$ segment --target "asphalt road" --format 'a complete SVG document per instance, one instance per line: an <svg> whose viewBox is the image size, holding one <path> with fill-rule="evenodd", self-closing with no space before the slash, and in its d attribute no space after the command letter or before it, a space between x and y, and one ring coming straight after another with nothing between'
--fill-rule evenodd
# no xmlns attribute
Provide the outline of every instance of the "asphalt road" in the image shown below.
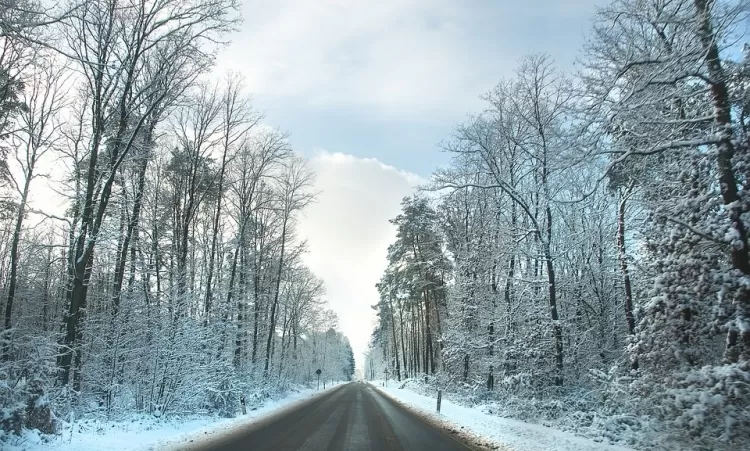
<svg viewBox="0 0 750 451"><path fill-rule="evenodd" d="M390 450L463 451L472 449L398 405L365 383L355 382L334 389L325 395L301 404L292 410L288 410L260 421L209 444L189 447L192 451L237 451L332 450L352 451L365 450Z"/></svg>

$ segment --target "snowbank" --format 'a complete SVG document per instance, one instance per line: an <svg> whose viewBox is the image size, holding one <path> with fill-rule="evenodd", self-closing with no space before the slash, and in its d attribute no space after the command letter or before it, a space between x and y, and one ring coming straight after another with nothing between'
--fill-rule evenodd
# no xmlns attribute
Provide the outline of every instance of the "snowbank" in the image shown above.
<svg viewBox="0 0 750 451"><path fill-rule="evenodd" d="M441 414L436 414L436 397L423 396L405 388L398 388L401 384L390 380L387 388L382 386L382 381L372 381L371 384L382 393L422 414L456 429L467 429L474 434L495 442L499 446L503 446L516 451L597 451L601 450L614 451L632 451L628 448L615 446L580 437L573 434L544 426L487 414L477 409L458 405L448 400L443 396L441 403Z"/></svg>
<svg viewBox="0 0 750 451"><path fill-rule="evenodd" d="M5 437L7 441L0 441L0 447L5 451L99 451L107 449L127 451L146 450L156 450L207 436L218 437L236 428L253 422L280 409L288 407L296 402L318 396L325 391L305 388L294 390L282 398L265 402L263 406L247 413L233 418L201 417L180 417L174 416L167 419L159 419L149 415L137 415L127 420L107 422L81 419L72 423L64 423L61 435L55 436L44 435L34 431L26 431L19 437ZM326 392L338 385L327 386Z"/></svg>

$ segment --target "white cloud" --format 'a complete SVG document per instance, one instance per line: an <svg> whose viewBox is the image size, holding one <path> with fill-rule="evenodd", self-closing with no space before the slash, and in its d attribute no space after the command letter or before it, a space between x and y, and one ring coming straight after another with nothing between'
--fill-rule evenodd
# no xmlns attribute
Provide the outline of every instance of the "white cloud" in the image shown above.
<svg viewBox="0 0 750 451"><path fill-rule="evenodd" d="M366 107L368 112L389 117L407 118L416 116L451 117L474 109L480 105L478 98L502 78L511 74L524 53L545 51L561 59L563 65L569 64L579 47L595 6L607 0L529 0L525 2L488 2L468 3L449 0L380 0L376 2L353 0L245 0L243 4L244 22L239 33L232 36L233 44L219 58L220 67L243 72L248 78L250 91L259 96L291 100L297 108L312 107Z"/></svg>
<svg viewBox="0 0 750 451"><path fill-rule="evenodd" d="M220 66L243 72L248 78L250 90L259 95L302 98L302 106L368 106L378 113L402 115L423 114L458 108L467 101L472 102L487 86L479 88L466 46L466 31L455 21L466 14L457 3L445 0L384 0L366 3L342 0L282 0L270 3L251 0L244 3L243 13L245 20L241 32L233 37L234 43L220 58Z"/></svg>
<svg viewBox="0 0 750 451"><path fill-rule="evenodd" d="M395 230L388 220L399 214L401 198L414 193L416 185L424 181L417 176L384 164L373 158L359 158L345 154L320 151L309 162L317 175L316 188L322 191L317 202L307 209L300 223L300 237L308 240L309 252L305 257L305 262L326 284L328 302L339 317L342 331L351 341L355 355L360 362L373 329L374 311L370 308L379 300L375 286L386 265L387 246L395 239Z"/></svg>

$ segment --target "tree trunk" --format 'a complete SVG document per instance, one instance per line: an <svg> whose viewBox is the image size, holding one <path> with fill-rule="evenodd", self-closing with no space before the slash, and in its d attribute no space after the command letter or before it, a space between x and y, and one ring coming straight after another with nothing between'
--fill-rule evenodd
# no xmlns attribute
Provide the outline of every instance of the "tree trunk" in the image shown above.
<svg viewBox="0 0 750 451"><path fill-rule="evenodd" d="M558 309L557 308L556 290L555 273L551 253L549 248L549 244L545 243L544 248L548 281L548 290L549 304L553 327L555 354L555 360L557 373L555 380L555 384L559 386L563 386L563 344L562 327L559 321ZM547 211L548 220L551 220L551 212L548 206ZM547 225L548 233L551 236L551 226Z"/></svg>
<svg viewBox="0 0 750 451"><path fill-rule="evenodd" d="M392 336L394 347L396 366L397 378L400 383L401 380L401 370L399 357L398 344L396 336L396 331L395 316L393 310L393 305L390 295L389 298L389 307L391 319L392 327Z"/></svg>
<svg viewBox="0 0 750 451"><path fill-rule="evenodd" d="M635 322L633 310L632 291L626 252L625 239L625 223L626 205L628 197L632 191L634 183L631 183L628 187L623 195L619 205L618 212L617 244L621 270L625 293L625 314L629 335L634 335L635 331ZM637 363L634 363L634 369L637 369Z"/></svg>
<svg viewBox="0 0 750 451"><path fill-rule="evenodd" d="M435 374L435 369L434 352L432 340L432 335L430 319L431 314L430 305L430 299L428 290L424 289L425 311L425 323L426 331L425 329L426 339L426 351L425 349L426 356L429 361L429 366L430 374ZM426 373L427 371L427 361L426 363Z"/></svg>
<svg viewBox="0 0 750 451"><path fill-rule="evenodd" d="M257 255L258 255L253 268L253 294L254 298L253 319L253 342L251 358L251 363L256 364L258 355L257 355L259 335L260 309L261 309L260 296L260 286L261 278L260 273L264 255L264 244L262 239L260 245L260 249L256 250ZM261 228L261 234L265 232Z"/></svg>
<svg viewBox="0 0 750 451"><path fill-rule="evenodd" d="M88 262L82 261L74 265L74 275L71 288L68 292L67 303L70 307L66 314L64 343L65 347L58 358L58 365L62 370L60 376L62 385L67 385L71 379L71 371L73 375L73 391L80 391L81 350L75 348L82 342L83 334L81 326L84 320L86 305L88 285L85 279Z"/></svg>
<svg viewBox="0 0 750 451"><path fill-rule="evenodd" d="M468 378L469 370L470 358L469 354L465 354L464 359L463 377L463 381L466 382Z"/></svg>
<svg viewBox="0 0 750 451"><path fill-rule="evenodd" d="M244 297L245 277L246 253L244 249L244 245L240 243L240 248L238 248L240 255L239 284L239 293L237 297L237 311L236 322L235 341L234 358L233 363L235 368L239 369L242 365L242 360L241 360L245 328L245 304ZM231 300L231 295L227 297Z"/></svg>
<svg viewBox="0 0 750 451"><path fill-rule="evenodd" d="M18 257L18 250L29 191L31 181L33 174L33 165L31 165L25 175L26 175L21 197L19 208L16 219L12 239L10 258L10 276L8 284L8 292L4 315L4 330L7 335L12 327L12 311L16 293L17 285ZM7 361L10 357L10 336L5 336L6 341L2 351L2 360Z"/></svg>
<svg viewBox="0 0 750 451"><path fill-rule="evenodd" d="M134 201L130 219L128 222L126 232L118 252L115 268L114 281L112 289L112 296L114 312L114 316L116 316L119 308L127 256L131 240L135 231L139 225L141 207L146 178L146 172L149 159L148 155L144 155L138 171L138 179ZM149 129L146 142L151 144L151 138L154 124Z"/></svg>
<svg viewBox="0 0 750 451"><path fill-rule="evenodd" d="M732 166L736 151L733 141L733 132L729 94L726 83L726 75L722 67L715 34L711 22L711 0L694 0L697 15L698 31L703 51L706 56L705 62L710 80L710 93L714 109L714 119L716 134L719 139L717 146L717 167L722 197L731 226L734 230L736 244L730 245L730 256L733 267L744 275L750 275L750 257L748 253L748 238L742 215L744 213L742 203L739 198L737 181ZM738 288L735 294L736 316L734 321L729 325L726 342L725 359L728 363L750 360L750 329L740 325L750 323L750 292L746 289ZM747 155L743 155L743 161L747 161Z"/></svg>
<svg viewBox="0 0 750 451"><path fill-rule="evenodd" d="M407 359L406 346L404 338L404 330L403 309L400 301L398 302L400 325L400 335L402 351L401 356L402 354L403 367L406 374L408 375L409 370L408 367Z"/></svg>
<svg viewBox="0 0 750 451"><path fill-rule="evenodd" d="M206 285L206 293L204 301L204 326L208 326L212 299L212 285L214 270L214 263L218 241L218 237L221 213L225 172L227 161L228 146L226 144L223 152L218 184L218 196L213 225L211 246L209 255Z"/></svg>
<svg viewBox="0 0 750 451"><path fill-rule="evenodd" d="M267 375L268 373L271 357L271 346L275 332L275 316L279 298L282 272L283 269L286 238L287 223L290 211L285 211L282 227L281 242L281 246L278 269L276 276L276 284L274 297L271 309L268 336L266 347L266 353L264 369L264 374Z"/></svg>

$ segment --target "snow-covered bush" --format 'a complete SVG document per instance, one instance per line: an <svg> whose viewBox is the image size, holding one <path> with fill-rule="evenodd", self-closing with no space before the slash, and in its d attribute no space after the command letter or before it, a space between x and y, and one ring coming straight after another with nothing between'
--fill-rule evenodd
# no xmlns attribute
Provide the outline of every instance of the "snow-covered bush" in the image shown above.
<svg viewBox="0 0 750 451"><path fill-rule="evenodd" d="M24 428L37 429L44 433L50 434L56 431L57 423L53 411L49 392L55 372L54 355L54 343L50 343L49 336L27 335L23 329L7 331L6 335L7 339L7 350L13 358L0 362L0 406L2 406L0 416L0 429L19 435Z"/></svg>
<svg viewBox="0 0 750 451"><path fill-rule="evenodd" d="M750 368L746 362L736 364L728 364L716 366L708 366L690 371L677 385L666 393L672 404L667 404L668 415L673 418L673 423L680 429L712 446L723 443L743 443L750 434L750 409L748 409L750 394Z"/></svg>

